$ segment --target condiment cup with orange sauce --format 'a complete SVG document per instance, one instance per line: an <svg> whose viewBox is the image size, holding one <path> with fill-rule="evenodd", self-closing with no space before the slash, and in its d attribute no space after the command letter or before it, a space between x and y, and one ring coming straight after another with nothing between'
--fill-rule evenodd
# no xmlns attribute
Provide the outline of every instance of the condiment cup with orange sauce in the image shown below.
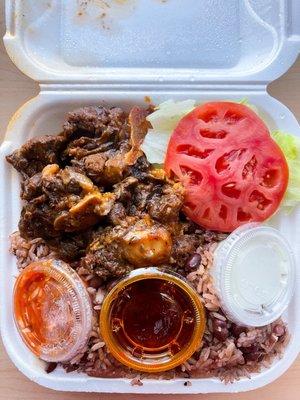
<svg viewBox="0 0 300 400"><path fill-rule="evenodd" d="M24 342L31 351L43 360L51 362L64 362L70 360L83 349L89 339L92 326L92 307L89 295L83 282L75 271L65 263L59 260L52 259L32 263L23 270L18 277L14 289L14 317L17 328Z"/></svg>

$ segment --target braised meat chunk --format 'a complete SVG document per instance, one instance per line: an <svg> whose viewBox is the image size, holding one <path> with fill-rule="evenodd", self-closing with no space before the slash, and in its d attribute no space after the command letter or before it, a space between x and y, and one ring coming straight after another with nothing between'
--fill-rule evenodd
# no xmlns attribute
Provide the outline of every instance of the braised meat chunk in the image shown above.
<svg viewBox="0 0 300 400"><path fill-rule="evenodd" d="M24 206L21 215L19 226L22 236L31 238L40 237L45 239L59 237L65 232L70 232L83 231L99 222L101 218L109 213L114 203L115 195L109 192L101 193L98 188L94 186L91 180L85 176L75 171L70 166L64 169L60 169L57 164L50 164L44 168L41 174L36 181L40 190L23 191L23 198L27 198L28 202ZM36 197L30 197L28 193L39 195ZM33 177L29 183L34 186Z"/></svg>
<svg viewBox="0 0 300 400"><path fill-rule="evenodd" d="M148 214L140 218L129 216L125 216L123 207L119 202L115 203L111 213L117 213L113 217L119 222L119 211L123 217L119 224L117 222L114 227L109 226L99 232L94 234L94 238L86 251L86 256L81 260L81 265L92 273L95 273L104 280L118 277L136 268L161 265L167 266L176 271L181 272L186 269L188 260L197 250L199 246L203 246L206 242L201 231L195 229L192 223L180 221L179 219L163 224L150 218ZM188 233L190 229L192 232Z"/></svg>
<svg viewBox="0 0 300 400"><path fill-rule="evenodd" d="M159 179L153 176L153 172L149 171L147 176L140 180L131 176L114 187L114 191L118 199L125 204L128 203L128 215L144 215L148 214L153 219L163 223L174 222L178 222L181 209L183 205L184 197L184 191L181 184L168 181L164 175Z"/></svg>
<svg viewBox="0 0 300 400"><path fill-rule="evenodd" d="M49 242L49 244L54 250L62 260L69 262L69 261L73 262L74 261L78 262L80 258L85 256L86 250L92 238L93 233L91 228L82 232L66 233L57 238L51 239Z"/></svg>
<svg viewBox="0 0 300 400"><path fill-rule="evenodd" d="M128 169L136 163L136 162L143 154L139 148L148 130L148 122L146 121L147 111L135 106L130 112L123 131L116 136L113 129L108 129L109 135L106 130L99 139L92 139L101 142L101 147L96 147L88 152L85 150L85 156L82 148L77 148L75 152L75 160L72 162L75 167L93 180L93 182L99 185L111 185L121 181L128 173ZM103 140L109 140L106 143L106 150L104 145ZM67 147L68 155L72 154ZM79 144L77 139L76 143Z"/></svg>
<svg viewBox="0 0 300 400"><path fill-rule="evenodd" d="M21 173L24 178L31 177L35 174L42 171L45 166L49 164L60 163L59 153L66 141L64 137L60 136L45 135L28 140L21 148L15 151L10 155L6 157L7 161L12 164L17 171Z"/></svg>
<svg viewBox="0 0 300 400"><path fill-rule="evenodd" d="M135 268L161 264L169 262L172 246L172 238L170 232L162 225L155 222L149 218L137 219L129 217L123 226L109 227L99 234L95 236L94 240L87 250L87 255L82 261L82 266L94 272L104 279L120 276L129 271Z"/></svg>
<svg viewBox="0 0 300 400"><path fill-rule="evenodd" d="M42 177L42 173L37 173L31 177L28 178L21 182L21 198L28 201L42 195L41 181Z"/></svg>
<svg viewBox="0 0 300 400"><path fill-rule="evenodd" d="M130 130L128 122L128 115L120 109L108 109L101 107L85 107L69 114L67 121L64 125L64 130L63 135L66 139L68 143L62 155L62 159L68 162L74 162L95 154L106 154L106 156L113 154L122 144L128 143Z"/></svg>
<svg viewBox="0 0 300 400"><path fill-rule="evenodd" d="M20 233L23 238L30 239L39 238L48 239L56 237L60 235L60 233L54 229L53 222L53 211L47 201L47 197L45 195L41 195L30 202L24 206L21 212L20 220L18 225Z"/></svg>
<svg viewBox="0 0 300 400"><path fill-rule="evenodd" d="M115 202L109 214L109 220L110 224L114 226L127 224L126 223L126 216L127 218L126 210L124 206L121 202Z"/></svg>
<svg viewBox="0 0 300 400"><path fill-rule="evenodd" d="M103 143L109 140L112 141L118 141L126 139L128 130L127 119L127 114L120 108L114 107L109 109L101 106L87 106L68 113L66 121L63 126L64 134L69 139L75 139L81 137L101 138Z"/></svg>
<svg viewBox="0 0 300 400"><path fill-rule="evenodd" d="M169 261L172 244L172 240L170 232L165 227L160 224L156 223L149 218L145 218L138 221L128 229L120 239L120 247L122 255L126 260L136 267L143 267L153 265L157 265L165 263Z"/></svg>

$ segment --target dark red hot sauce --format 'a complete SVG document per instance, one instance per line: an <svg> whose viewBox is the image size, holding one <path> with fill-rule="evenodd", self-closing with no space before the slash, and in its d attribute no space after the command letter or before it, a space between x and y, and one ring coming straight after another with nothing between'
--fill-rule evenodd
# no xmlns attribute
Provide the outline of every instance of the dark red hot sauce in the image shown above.
<svg viewBox="0 0 300 400"><path fill-rule="evenodd" d="M142 358L145 353L154 355L164 353L167 355L173 355L177 353L187 345L191 339L196 322L194 317L195 313L194 306L187 294L179 287L171 282L154 278L136 281L124 288L115 300L112 306L110 317L113 334L122 347L128 351L136 357Z"/></svg>

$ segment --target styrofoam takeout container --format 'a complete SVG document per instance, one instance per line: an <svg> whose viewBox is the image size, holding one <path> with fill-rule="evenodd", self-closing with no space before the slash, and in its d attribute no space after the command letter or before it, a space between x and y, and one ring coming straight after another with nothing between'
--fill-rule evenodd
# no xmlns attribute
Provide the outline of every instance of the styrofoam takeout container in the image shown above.
<svg viewBox="0 0 300 400"><path fill-rule="evenodd" d="M257 106L261 115L271 129L278 128L300 136L299 125L290 110L267 94L267 84L285 72L295 60L300 48L300 1L293 0L105 0L70 1L66 0L6 0L6 18L7 30L4 39L7 50L14 63L27 75L40 82L40 93L17 111L10 123L1 147L3 164L1 170L1 270L0 281L2 338L8 354L19 370L32 380L44 386L57 390L76 391L150 393L193 393L246 391L266 385L281 375L292 364L300 349L300 282L298 273L295 295L284 317L288 323L291 334L291 341L282 358L260 374L254 374L251 380L245 378L226 386L217 379L192 379L192 386L184 386L184 379L170 380L145 380L143 386L131 386L129 380L93 378L75 372L67 374L60 368L48 375L44 372L44 363L33 356L22 342L13 323L12 304L12 292L17 271L15 258L8 253L8 235L17 229L20 209L18 174L4 161L4 157L31 137L42 134L59 132L66 112L83 105L97 104L118 105L127 109L134 104L144 104L144 97L148 95L155 104L170 98L176 100L191 98L201 102L213 99L239 99L246 97ZM300 209L287 216L278 213L272 220L272 225L278 228L291 243L300 269Z"/></svg>

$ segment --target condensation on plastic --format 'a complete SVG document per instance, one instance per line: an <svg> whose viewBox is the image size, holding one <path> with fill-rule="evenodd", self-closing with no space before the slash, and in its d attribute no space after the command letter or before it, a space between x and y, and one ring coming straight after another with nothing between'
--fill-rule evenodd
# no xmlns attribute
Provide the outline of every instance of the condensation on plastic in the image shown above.
<svg viewBox="0 0 300 400"><path fill-rule="evenodd" d="M128 379L95 378L74 372L66 374L60 367L50 374L44 372L44 363L33 356L22 342L13 323L12 300L13 285L17 271L15 258L8 253L9 242L8 235L17 229L21 206L19 196L20 184L17 172L5 162L4 157L32 137L42 134L59 132L66 113L79 106L94 104L116 105L128 109L135 104L144 104L144 97L149 96L155 104L169 99L180 100L190 98L200 102L221 99L237 100L246 97L258 107L260 114L271 129L281 129L300 136L300 128L293 114L283 105L266 93L266 84L282 74L292 65L299 50L299 34L300 2L280 0L230 0L224 5L224 0L205 0L198 2L191 0L80 0L76 1L44 0L12 0L6 2L7 32L4 39L9 54L17 66L28 75L42 83L40 94L22 106L11 119L6 135L2 140L0 178L2 195L0 199L0 233L1 267L0 271L1 323L2 338L8 354L19 370L32 380L44 386L59 390L71 391L135 393L182 393L237 392L250 390L266 385L278 377L292 364L300 349L300 281L297 277L295 295L284 316L291 332L291 341L282 358L274 363L271 368L227 386L215 378L203 379L191 379L192 386L184 386L185 379L167 380L144 379L143 386L131 386ZM288 216L278 213L272 220L272 225L278 228L292 245L298 266L300 263L300 208ZM104 3L112 5L109 10Z"/></svg>

